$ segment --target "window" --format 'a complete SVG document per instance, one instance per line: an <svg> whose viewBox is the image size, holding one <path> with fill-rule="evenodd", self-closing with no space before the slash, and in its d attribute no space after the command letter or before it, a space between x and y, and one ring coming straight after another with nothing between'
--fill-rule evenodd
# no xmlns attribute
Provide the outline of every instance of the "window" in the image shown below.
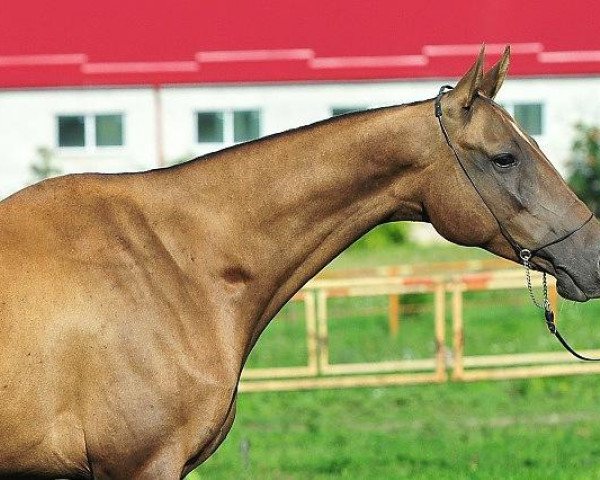
<svg viewBox="0 0 600 480"><path fill-rule="evenodd" d="M197 141L200 143L209 143L232 144L254 140L260 136L260 112L257 110L236 110L234 111L225 111L197 112Z"/></svg>
<svg viewBox="0 0 600 480"><path fill-rule="evenodd" d="M542 135L542 104L514 104L514 119L531 135Z"/></svg>
<svg viewBox="0 0 600 480"><path fill-rule="evenodd" d="M224 140L224 116L222 112L201 112L197 114L198 142L203 143L222 143Z"/></svg>
<svg viewBox="0 0 600 480"><path fill-rule="evenodd" d="M257 111L233 111L234 137L234 142L243 142L255 139L259 137L259 115Z"/></svg>
<svg viewBox="0 0 600 480"><path fill-rule="evenodd" d="M510 113L521 127L528 133L533 136L538 136L543 134L543 104L539 103L515 103L502 106Z"/></svg>
<svg viewBox="0 0 600 480"><path fill-rule="evenodd" d="M84 116L58 116L58 145L61 147L83 147L85 144L85 133Z"/></svg>
<svg viewBox="0 0 600 480"><path fill-rule="evenodd" d="M95 115L95 138L97 146L123 146L123 136L122 115Z"/></svg>
<svg viewBox="0 0 600 480"><path fill-rule="evenodd" d="M91 149L106 147L120 147L124 145L123 122L123 114L98 114L96 115L61 115L57 116L58 135L58 146L62 148L71 148L73 147Z"/></svg>
<svg viewBox="0 0 600 480"><path fill-rule="evenodd" d="M336 116L343 115L367 109L364 107L333 107L331 111L331 116L335 117Z"/></svg>

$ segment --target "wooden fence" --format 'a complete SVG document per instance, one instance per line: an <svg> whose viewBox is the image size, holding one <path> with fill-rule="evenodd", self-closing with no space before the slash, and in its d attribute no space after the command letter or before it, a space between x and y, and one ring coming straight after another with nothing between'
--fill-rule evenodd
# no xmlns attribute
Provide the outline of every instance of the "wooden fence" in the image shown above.
<svg viewBox="0 0 600 480"><path fill-rule="evenodd" d="M596 363L586 363L576 360L567 351L551 352L525 353L498 355L464 356L463 294L468 291L503 290L519 288L523 286L523 270L509 270L497 273L487 278L481 274L468 274L456 277L447 285L452 297L453 353L452 372L451 379L457 381L469 381L535 377L595 373L600 373L600 365ZM554 278L549 278L549 298L554 312L558 311L557 305L558 299ZM584 350L583 355L595 356L600 354L600 350ZM535 287L541 285L540 274L532 278Z"/></svg>
<svg viewBox="0 0 600 480"><path fill-rule="evenodd" d="M239 391L260 391L377 386L454 381L467 381L592 373L600 373L600 364L586 364L573 360L567 352L548 352L474 356L466 356L464 350L463 294L471 291L525 289L523 269L510 269L446 275L434 273L419 277L398 275L398 270L376 271L377 276L358 278L318 278L308 283L291 301L303 303L304 309L307 364L295 367L250 368L244 369ZM430 293L433 299L432 336L436 346L432 358L355 363L331 363L329 349L328 300L335 298L382 296L388 297L388 314L390 335L397 335L401 296L416 293ZM451 349L447 344L445 328L448 307L452 323ZM550 301L556 306L557 297L554 279L549 280ZM531 279L534 287L541 287L541 276L533 274ZM600 350L582 352L589 355L600 355Z"/></svg>

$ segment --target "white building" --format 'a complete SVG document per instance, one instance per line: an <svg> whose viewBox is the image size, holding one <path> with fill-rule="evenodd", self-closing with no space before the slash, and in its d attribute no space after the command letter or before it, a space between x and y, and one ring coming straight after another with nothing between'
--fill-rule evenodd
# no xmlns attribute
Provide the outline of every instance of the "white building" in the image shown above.
<svg viewBox="0 0 600 480"><path fill-rule="evenodd" d="M518 28L522 23L508 22L520 6L516 1L504 2L503 16L485 34L477 29L461 34L462 42L457 44L452 20L439 24L439 11L423 12L413 5L401 7L407 25L416 22L424 28L434 23L440 30L437 43L431 43L415 27L397 48L390 48L396 31L384 28L395 21L400 7L391 0L383 1L372 15L379 23L357 22L352 32L339 31L340 16L352 18L354 4L341 12L311 0L302 3L306 9L319 10L320 20L301 29L294 15L276 2L270 7L238 6L231 25L209 28L226 13L213 6L151 3L143 12L109 0L101 6L83 6L74 17L71 1L60 1L37 19L28 14L16 1L0 19L0 28L6 40L0 44L0 196L5 196L36 180L31 165L41 165L44 154L60 173L91 171L116 172L154 168L182 161L239 142L321 120L332 115L353 110L397 104L433 97L442 84L454 82L472 63L482 41L487 41L490 61L496 60L505 43L526 37L528 41L513 41L513 75L505 84L498 99L535 138L560 171L565 171L576 122L600 123L600 39L591 28L583 25L575 38L558 28L575 12L546 12L543 25L529 24L526 34ZM490 13L484 8L470 13L467 1L456 2L475 24ZM235 23L250 19L255 29L240 32ZM97 27L90 30L89 18L97 19ZM199 24L185 20L196 14Z"/></svg>

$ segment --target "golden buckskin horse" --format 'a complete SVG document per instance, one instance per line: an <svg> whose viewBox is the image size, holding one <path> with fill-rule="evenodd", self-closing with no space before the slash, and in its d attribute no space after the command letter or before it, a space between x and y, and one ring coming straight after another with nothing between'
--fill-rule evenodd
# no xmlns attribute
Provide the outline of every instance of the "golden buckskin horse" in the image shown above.
<svg viewBox="0 0 600 480"><path fill-rule="evenodd" d="M246 358L267 324L296 291L342 250L379 223L402 220L431 222L444 237L459 244L482 247L502 257L519 260L510 239L527 248L548 244L531 259L532 265L557 277L560 295L580 302L600 295L599 253L600 225L572 192L534 142L493 99L507 74L508 48L497 64L484 74L482 54L453 90L440 98L445 128L465 168L458 164L434 113L434 100L348 115L227 149L176 167L134 174L105 175L97 174L72 175L45 181L12 195L0 204L0 478L141 479L179 479L210 456L224 439L233 422L238 381Z"/></svg>

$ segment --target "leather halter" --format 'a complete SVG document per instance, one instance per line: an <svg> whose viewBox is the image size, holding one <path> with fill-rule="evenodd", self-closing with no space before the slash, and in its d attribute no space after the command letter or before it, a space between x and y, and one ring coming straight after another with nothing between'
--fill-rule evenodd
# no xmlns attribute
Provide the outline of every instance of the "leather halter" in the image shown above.
<svg viewBox="0 0 600 480"><path fill-rule="evenodd" d="M441 104L441 100L446 91L454 89L449 85L444 85L440 89L434 103L435 109L435 115L438 120L441 130L446 142L452 151L457 161L465 175L498 225L501 233L514 250L518 258L523 264L526 269L527 275L527 284L533 303L544 310L544 314L548 330L557 338L564 348L577 358L586 361L600 362L600 358L592 358L586 357L576 352L561 335L557 328L554 318L554 313L551 309L547 294L546 273L543 271L544 301L542 306L534 298L531 286L529 273L530 265L530 259L537 255L541 250L564 241L572 235L580 230L591 221L594 216L593 213L577 228L537 248L525 248L518 243L510 233L502 224L490 206L487 202L471 176L469 174L457 151L451 141L447 130L442 120L443 114Z"/></svg>

